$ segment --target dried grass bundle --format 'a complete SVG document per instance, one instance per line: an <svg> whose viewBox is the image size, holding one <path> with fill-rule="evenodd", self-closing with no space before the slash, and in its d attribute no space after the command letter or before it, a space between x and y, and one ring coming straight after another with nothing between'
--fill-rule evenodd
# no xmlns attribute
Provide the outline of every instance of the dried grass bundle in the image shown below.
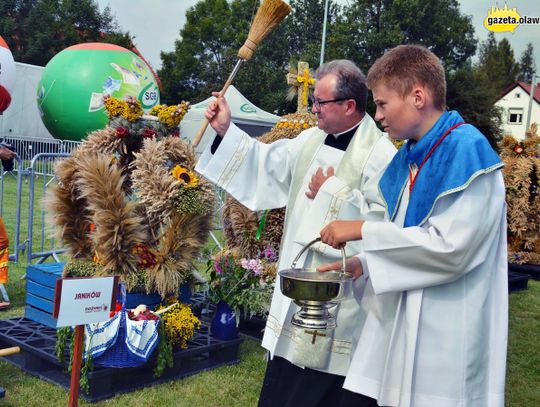
<svg viewBox="0 0 540 407"><path fill-rule="evenodd" d="M514 263L533 263L540 264L540 138L537 134L537 127L534 123L527 133L524 141L520 142L510 136L505 136L501 143L501 156L505 164L503 171L506 187L508 232L508 248L510 261Z"/></svg>
<svg viewBox="0 0 540 407"><path fill-rule="evenodd" d="M212 209L216 201L213 189L206 180L198 180L198 187L188 190L193 192L191 198L202 204L205 213L188 214L179 210L178 202L184 203L184 196L178 192L185 189L170 171L177 166L193 170L195 159L193 148L174 135L174 128L169 136L157 135L157 139L145 139L150 132L148 119L141 118L139 122L121 132L111 126L91 133L71 156L57 166L58 185L52 189L48 204L61 239L70 247L72 256L72 267L66 267L67 272L101 275L120 274L130 290L144 288L151 292L159 292L163 297L169 294L177 295L181 284L191 275L192 261L201 250L209 234ZM188 203L181 208L191 208Z"/></svg>
<svg viewBox="0 0 540 407"><path fill-rule="evenodd" d="M93 249L89 233L90 225L90 214L86 207L86 201L78 195L75 183L77 171L77 158L72 156L58 162L55 167L55 172L58 182L49 191L45 199L45 203L50 220L49 224L57 224L56 233L57 237L67 245L69 249L69 254L74 258L80 258L91 257Z"/></svg>
<svg viewBox="0 0 540 407"><path fill-rule="evenodd" d="M175 210L174 205L174 199L178 193L180 185L179 181L171 177L170 170L166 164L168 161L185 167L190 170L194 170L195 162L195 156L193 148L177 137L171 137L159 140L147 139L142 150L134 154L135 158L131 166L132 171L131 176L133 187L141 205L144 209L153 233L156 237L163 224L167 224ZM200 195L204 206L211 212L215 201L215 195L212 187L205 179L199 179Z"/></svg>
<svg viewBox="0 0 540 407"><path fill-rule="evenodd" d="M291 7L286 3L281 0L263 0L263 2L257 11L246 40L244 44L240 49L238 53L238 57L244 60L249 60L258 45L291 11Z"/></svg>
<svg viewBox="0 0 540 407"><path fill-rule="evenodd" d="M135 246L148 240L142 218L135 214L135 203L127 200L122 188L124 177L121 170L113 161L111 156L91 154L78 157L78 164L79 170L76 182L81 197L87 201L87 208L92 214L92 222L95 226L95 230L92 234L96 253L103 267L101 272L105 275L118 273L127 274L137 270L138 259L133 255L132 251Z"/></svg>
<svg viewBox="0 0 540 407"><path fill-rule="evenodd" d="M201 248L206 242L210 228L210 218L207 216L182 214L175 213L171 218L170 223L164 226L164 231L159 238L159 244L156 257L157 264L152 270L148 272L147 281L147 290L155 289L161 293L168 293L177 291L179 286L190 275L190 271L193 266L192 262Z"/></svg>

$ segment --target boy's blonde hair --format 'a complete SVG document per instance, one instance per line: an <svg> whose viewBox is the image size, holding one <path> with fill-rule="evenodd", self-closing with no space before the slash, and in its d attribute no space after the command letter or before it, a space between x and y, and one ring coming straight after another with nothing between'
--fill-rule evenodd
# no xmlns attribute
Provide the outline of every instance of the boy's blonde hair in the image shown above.
<svg viewBox="0 0 540 407"><path fill-rule="evenodd" d="M415 45L400 45L390 50L377 60L369 70L367 76L367 85L370 90L375 86L382 84L395 91L403 97L411 91L415 85L425 86L433 97L434 107L440 110L444 110L446 105L446 83L444 70L440 61L433 53L423 46Z"/></svg>

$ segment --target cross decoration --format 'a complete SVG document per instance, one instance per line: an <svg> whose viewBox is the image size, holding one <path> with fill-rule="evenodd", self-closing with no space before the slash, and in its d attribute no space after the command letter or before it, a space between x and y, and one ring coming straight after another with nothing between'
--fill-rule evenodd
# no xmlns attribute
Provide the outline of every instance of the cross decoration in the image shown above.
<svg viewBox="0 0 540 407"><path fill-rule="evenodd" d="M307 113L308 101L309 90L313 88L316 81L310 74L308 62L303 62L299 61L298 64L298 69L297 73L291 73L287 74L287 83L297 89L297 113Z"/></svg>
<svg viewBox="0 0 540 407"><path fill-rule="evenodd" d="M318 336L325 337L326 335L325 333L321 333L316 330L306 330L304 331L306 334L313 335L312 342L310 343L315 344L316 338Z"/></svg>

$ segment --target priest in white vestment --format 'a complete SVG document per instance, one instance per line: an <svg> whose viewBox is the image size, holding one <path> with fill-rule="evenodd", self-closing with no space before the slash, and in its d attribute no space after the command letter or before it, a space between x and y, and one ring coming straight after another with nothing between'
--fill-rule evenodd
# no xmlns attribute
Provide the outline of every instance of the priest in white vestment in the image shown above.
<svg viewBox="0 0 540 407"><path fill-rule="evenodd" d="M377 60L368 73L367 81L378 109L375 117L392 137L409 140L396 155L380 180L379 186L387 206L386 221L333 222L321 231L322 241L340 248L345 241L362 238L364 253L348 261L347 270L368 280L361 303L367 317L344 385L347 389L377 399L380 406L419 407L504 407L504 399L508 306L505 190L501 170L503 164L484 136L454 111L445 111L445 84L444 71L438 58L425 48L418 46L399 46ZM333 268L329 266L318 268L321 272Z"/></svg>
<svg viewBox="0 0 540 407"><path fill-rule="evenodd" d="M364 75L351 61L337 60L323 65L317 70L313 110L318 116L318 128L307 129L293 140L280 140L268 145L255 141L230 122L230 112L224 99L220 97L215 104L210 105L206 115L218 135L213 145L207 147L196 167L196 171L225 190L251 210L260 210L287 207L285 224L278 266L278 270L289 269L293 260L306 244L318 236L320 229L332 220L349 219L382 220L385 210L377 185L383 170L395 154L395 147L378 129L370 116L365 113L367 94ZM347 298L336 308L332 309L337 321L337 328L315 338L301 329L292 326L291 317L299 309L291 300L282 295L277 279L262 345L269 351L270 361L259 405L288 406L296 405L325 406L330 399L335 406L359 405L358 401L340 404L342 386L365 317L358 303L365 284L361 279L355 282L355 295ZM302 268L311 268L341 258L341 251L317 243L296 266ZM270 374L272 359L286 360L286 372L281 369ZM362 251L359 243L348 246L348 255ZM315 380L307 379L310 374Z"/></svg>

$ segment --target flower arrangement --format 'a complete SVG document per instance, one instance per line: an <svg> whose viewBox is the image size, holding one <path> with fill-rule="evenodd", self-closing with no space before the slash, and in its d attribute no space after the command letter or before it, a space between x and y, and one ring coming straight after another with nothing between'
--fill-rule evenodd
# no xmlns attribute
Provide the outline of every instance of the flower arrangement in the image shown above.
<svg viewBox="0 0 540 407"><path fill-rule="evenodd" d="M278 122L275 127L279 129L302 130L317 126L317 119L315 115L310 115L294 113L283 116Z"/></svg>
<svg viewBox="0 0 540 407"><path fill-rule="evenodd" d="M196 329L201 328L201 322L193 313L190 306L176 302L167 307L160 306L156 312L161 314L161 322L158 328L159 332L160 341L158 345L156 365L153 374L155 378L160 377L165 369L173 367L173 348L176 346L182 349L187 349L188 345L187 341L193 337Z"/></svg>
<svg viewBox="0 0 540 407"><path fill-rule="evenodd" d="M540 264L540 137L537 133L537 125L533 124L527 133L525 139L521 142L510 136L505 136L500 145L502 159L505 165L503 171L506 189L508 236L508 246L509 262L518 264L527 263Z"/></svg>
<svg viewBox="0 0 540 407"><path fill-rule="evenodd" d="M48 204L58 235L69 248L71 259L64 269L64 276L119 275L126 284L128 291L159 292L162 296L178 294L180 284L190 280L193 261L207 240L211 225L211 218L215 197L212 186L206 181L197 177L193 171L195 160L193 148L179 138L177 126L189 107L187 101L174 106L161 105L154 109L158 116L144 116L139 100L128 97L125 101L107 97L104 104L111 121L106 128L91 133L71 155L56 165L57 184L48 198Z"/></svg>
<svg viewBox="0 0 540 407"><path fill-rule="evenodd" d="M221 300L227 302L230 307L235 310L237 316L243 311L246 316L250 317L254 315L264 315L268 312L275 282L277 254L275 250L268 247L255 258L241 258L237 251L223 250L212 260L208 262L210 278L209 296L212 303L217 303Z"/></svg>

